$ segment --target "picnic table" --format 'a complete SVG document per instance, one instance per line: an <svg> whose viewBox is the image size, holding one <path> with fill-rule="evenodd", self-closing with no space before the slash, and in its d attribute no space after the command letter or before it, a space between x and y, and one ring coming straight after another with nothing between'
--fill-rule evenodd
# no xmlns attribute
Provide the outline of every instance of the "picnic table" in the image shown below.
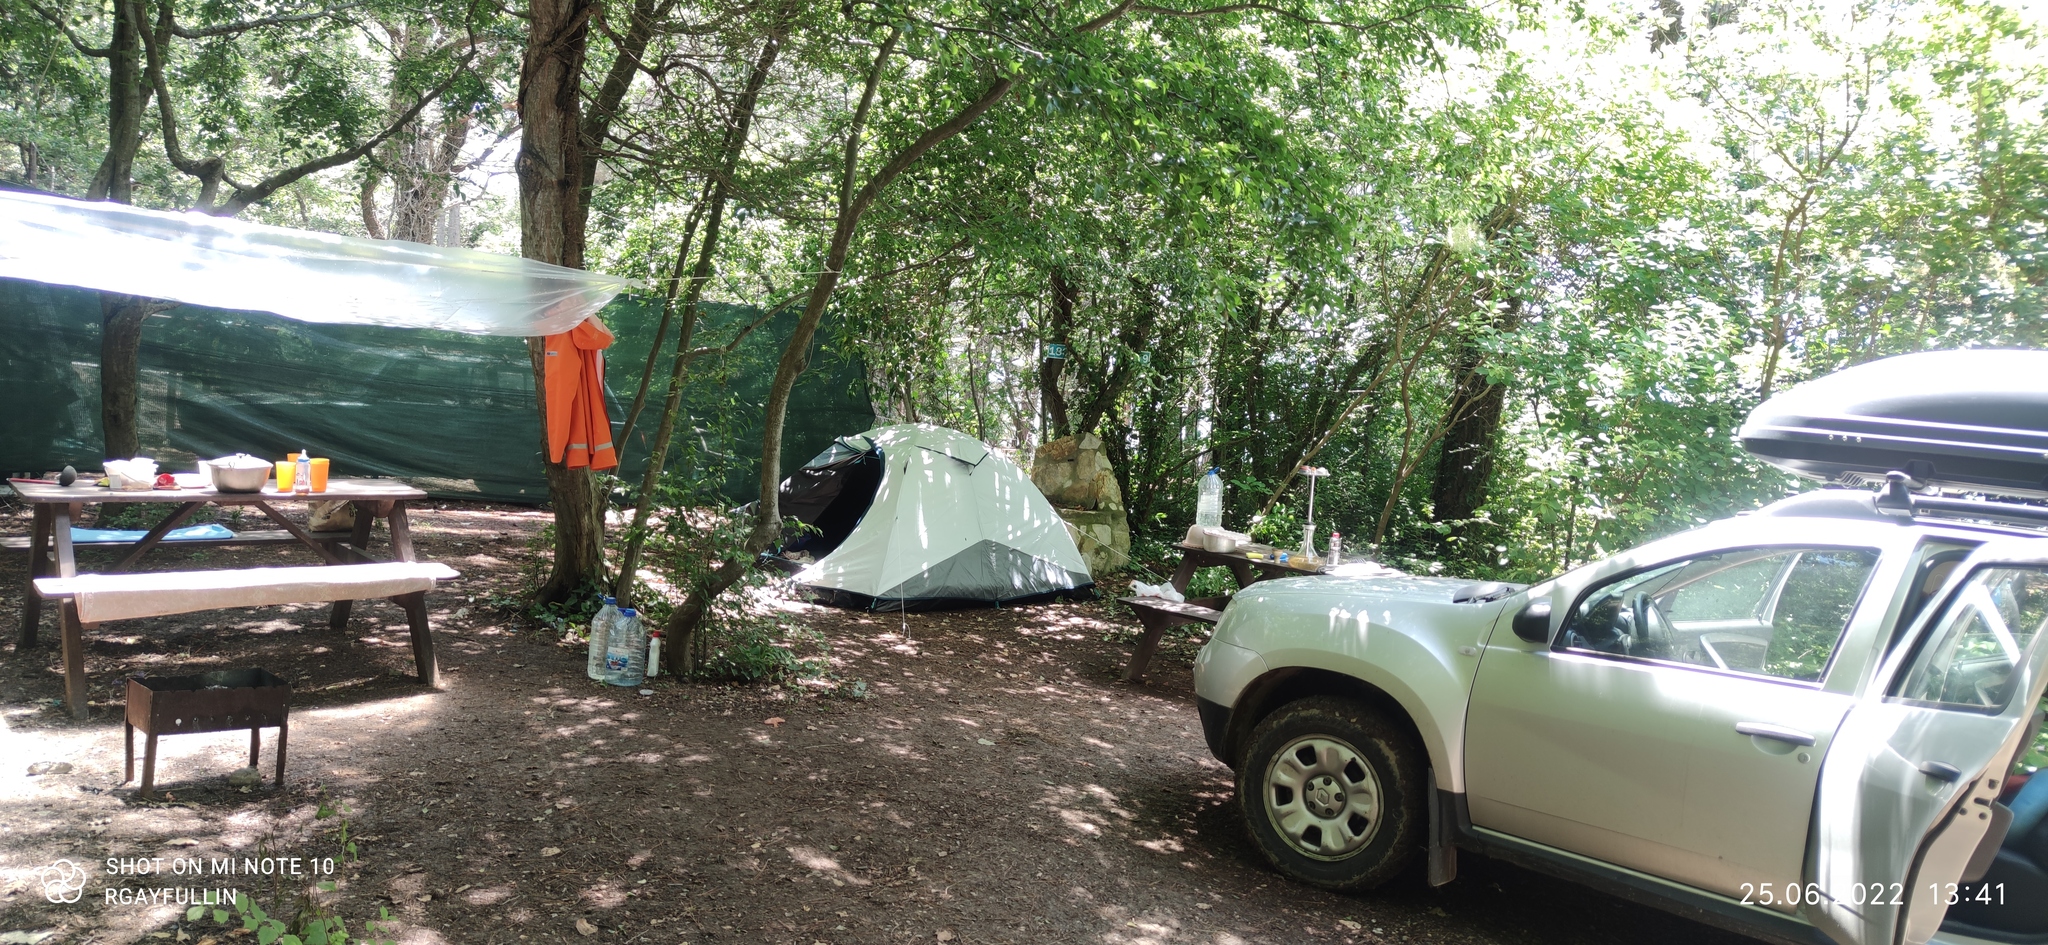
<svg viewBox="0 0 2048 945"><path fill-rule="evenodd" d="M431 686L437 677L423 594L435 581L457 576L450 568L415 562L406 508L408 502L425 498L423 491L397 480L332 478L323 492L304 495L276 492L274 483L255 493L221 492L209 487L138 491L113 490L83 481L70 485L9 479L11 488L34 511L30 536L0 541L0 547L24 548L30 556L18 652L36 645L44 600L55 601L60 611L67 703L75 717L85 716L84 630L103 621L230 607L299 602L331 602L330 628L345 629L354 600L388 596L405 610L412 626L415 663L421 681ZM278 529L238 532L232 537L168 542L175 547L300 544L318 554L324 565L309 567L268 567L179 572L126 573L150 551L166 544L165 536L207 504L255 508ZM174 504L178 508L139 539L74 540L73 527L86 504ZM345 500L356 508L355 524L349 532L313 533L278 510L278 504ZM105 547L126 551L106 573L79 574L76 556L78 547ZM392 560L372 556L368 547L375 520L387 523Z"/></svg>
<svg viewBox="0 0 2048 945"><path fill-rule="evenodd" d="M1144 630L1122 677L1127 682L1140 682L1166 630L1172 627L1196 623L1215 625L1230 597L1220 597L1191 598L1181 603L1157 597L1128 597L1118 599L1133 609ZM1181 561L1170 581L1175 590L1185 595L1194 574L1201 568L1221 566L1231 571L1241 589L1259 581L1281 577L1315 575L1323 572L1282 564L1270 558L1252 559L1245 550L1218 552L1184 542L1174 546L1181 554Z"/></svg>

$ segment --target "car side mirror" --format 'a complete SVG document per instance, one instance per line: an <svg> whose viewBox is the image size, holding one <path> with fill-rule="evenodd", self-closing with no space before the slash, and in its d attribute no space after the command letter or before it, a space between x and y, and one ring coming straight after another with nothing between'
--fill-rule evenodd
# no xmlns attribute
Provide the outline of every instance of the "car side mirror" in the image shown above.
<svg viewBox="0 0 2048 945"><path fill-rule="evenodd" d="M1550 599L1540 598L1529 601L1512 619L1512 627L1516 636L1528 642L1541 644L1549 642L1552 607Z"/></svg>

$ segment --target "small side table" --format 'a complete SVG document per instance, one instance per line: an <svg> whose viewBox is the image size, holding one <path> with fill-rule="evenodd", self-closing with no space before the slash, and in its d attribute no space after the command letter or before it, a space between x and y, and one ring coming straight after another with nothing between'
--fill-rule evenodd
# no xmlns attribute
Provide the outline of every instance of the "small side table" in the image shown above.
<svg viewBox="0 0 2048 945"><path fill-rule="evenodd" d="M158 737L163 734L205 733L246 729L250 732L250 767L256 767L260 756L260 728L274 726L279 728L274 779L282 787L287 753L288 715L291 691L288 683L261 668L219 671L186 676L132 677L128 680L124 729L125 745L124 783L134 778L134 737L139 728L145 736L145 752L139 797L152 794Z"/></svg>

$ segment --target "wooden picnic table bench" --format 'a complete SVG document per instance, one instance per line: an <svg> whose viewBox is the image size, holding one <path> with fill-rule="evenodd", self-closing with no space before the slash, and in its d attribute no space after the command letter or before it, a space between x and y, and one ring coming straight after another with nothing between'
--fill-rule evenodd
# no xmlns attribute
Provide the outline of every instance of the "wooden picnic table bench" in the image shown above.
<svg viewBox="0 0 2048 945"><path fill-rule="evenodd" d="M1177 602L1158 597L1125 597L1118 600L1132 608L1143 630L1122 678L1127 682L1141 681L1166 631L1173 627L1199 623L1213 626L1219 621L1230 595ZM1218 566L1229 569L1238 582L1240 589L1262 580L1288 576L1306 576L1321 573L1281 564L1275 561L1251 559L1244 551L1214 552L1200 546L1182 543L1175 546L1182 554L1182 559L1169 583L1184 595L1193 576L1200 568Z"/></svg>
<svg viewBox="0 0 2048 945"><path fill-rule="evenodd" d="M1123 675L1125 682L1138 682L1155 654L1165 632L1172 627L1198 623L1214 626L1221 618L1223 609L1228 603L1229 597L1200 598L1179 602L1157 597L1142 597L1135 596L1117 599L1132 608L1139 621L1143 631Z"/></svg>
<svg viewBox="0 0 2048 945"><path fill-rule="evenodd" d="M419 489L394 479L334 479L323 492L309 495L279 494L271 486L258 493L225 493L207 487L123 492L77 482L71 486L10 479L15 494L33 506L34 518L26 546L30 557L18 653L36 646L43 601L55 602L60 612L66 703L74 718L87 717L83 632L103 622L238 607L331 602L330 628L345 629L355 599L389 598L404 610L411 626L415 665L421 682L432 687L438 680L424 594L438 582L458 575L445 565L415 562L405 503L426 497ZM280 528L231 538L173 541L171 546L223 546L295 542L312 550L326 564L311 566L124 573L150 551L163 545L169 531L207 504L253 506ZM73 541L72 526L85 504L174 503L180 507L138 540ZM277 502L348 501L356 507L356 523L348 534L313 534L275 508ZM75 549L93 546L129 548L108 574L78 574ZM367 552L373 525L380 518L386 522L395 561L383 561Z"/></svg>

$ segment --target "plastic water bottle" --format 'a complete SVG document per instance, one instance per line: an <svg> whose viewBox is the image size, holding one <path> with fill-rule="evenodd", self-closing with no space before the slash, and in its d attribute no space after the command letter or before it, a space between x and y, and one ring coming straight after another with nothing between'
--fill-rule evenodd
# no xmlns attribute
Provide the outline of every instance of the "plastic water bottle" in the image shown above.
<svg viewBox="0 0 2048 945"><path fill-rule="evenodd" d="M615 598L607 596L603 598L603 606L592 618L590 626L590 637L586 671L590 679L602 681L607 678L606 657L611 629L616 622L619 612Z"/></svg>
<svg viewBox="0 0 2048 945"><path fill-rule="evenodd" d="M604 681L613 686L636 687L644 683L647 653L647 636L644 624L634 608L619 608L617 617L611 629L605 660L607 673Z"/></svg>
<svg viewBox="0 0 2048 945"><path fill-rule="evenodd" d="M296 495L308 495L312 494L311 481L312 469L310 451L302 448L297 457L294 474L292 492Z"/></svg>
<svg viewBox="0 0 2048 945"><path fill-rule="evenodd" d="M1212 468L1202 479L1199 488L1196 521L1196 525L1208 527L1221 527L1222 519L1222 501L1223 483L1218 469Z"/></svg>
<svg viewBox="0 0 2048 945"><path fill-rule="evenodd" d="M1328 548L1328 567L1333 568L1341 564L1341 555L1342 543L1341 534L1334 532L1330 536Z"/></svg>

